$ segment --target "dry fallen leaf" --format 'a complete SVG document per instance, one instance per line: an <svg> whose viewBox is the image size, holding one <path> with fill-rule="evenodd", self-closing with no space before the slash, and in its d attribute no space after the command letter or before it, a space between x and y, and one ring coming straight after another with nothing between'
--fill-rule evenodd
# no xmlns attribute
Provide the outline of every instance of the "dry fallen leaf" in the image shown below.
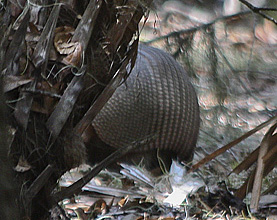
<svg viewBox="0 0 277 220"><path fill-rule="evenodd" d="M270 21L265 20L263 25L260 25L256 27L255 32L255 36L264 43L269 44L276 44L277 42L277 32L275 28L275 25Z"/></svg>
<svg viewBox="0 0 277 220"><path fill-rule="evenodd" d="M3 90L4 92L8 92L19 87L20 86L24 85L32 81L34 79L30 78L29 79L24 76L18 76L8 75L3 77Z"/></svg>
<svg viewBox="0 0 277 220"><path fill-rule="evenodd" d="M55 32L54 43L55 48L60 54L65 55L71 54L75 49L78 44L77 42L70 42L72 37L74 33L74 28L67 26L64 26L56 28Z"/></svg>
<svg viewBox="0 0 277 220"><path fill-rule="evenodd" d="M22 172L22 173L27 171L31 169L32 168L31 165L27 162L28 161L24 159L23 156L20 156L17 166L13 169L18 172Z"/></svg>
<svg viewBox="0 0 277 220"><path fill-rule="evenodd" d="M97 200L90 208L89 211L91 211L92 214L93 212L93 215L97 215L101 214L102 215L107 213L108 209L106 202L102 199Z"/></svg>
<svg viewBox="0 0 277 220"><path fill-rule="evenodd" d="M81 64L82 52L82 47L80 42L74 42L74 47L72 47L73 51L65 57L62 61L66 64L75 66L79 66L80 62Z"/></svg>
<svg viewBox="0 0 277 220"><path fill-rule="evenodd" d="M78 66L80 63L82 56L82 47L81 43L77 41L73 42L72 40L75 30L74 28L67 26L64 26L56 28L55 32L54 45L59 54L64 55L68 55L61 61L67 65L71 65Z"/></svg>

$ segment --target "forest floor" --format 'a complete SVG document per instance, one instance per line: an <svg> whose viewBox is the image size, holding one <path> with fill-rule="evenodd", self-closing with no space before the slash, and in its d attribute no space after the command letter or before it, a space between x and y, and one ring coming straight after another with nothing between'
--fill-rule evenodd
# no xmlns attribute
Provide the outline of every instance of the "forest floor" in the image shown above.
<svg viewBox="0 0 277 220"><path fill-rule="evenodd" d="M194 164L214 151L249 131L276 114L277 101L276 97L277 89L276 65L277 61L277 29L271 22L255 17L251 13L241 14L232 17L224 16L220 9L209 9L185 5L178 1L168 1L157 9L151 12L146 23L141 23L142 31L139 39L151 45L166 50L172 54L187 68L189 62L189 72L198 93L202 121L199 141L194 160ZM87 185L83 189L83 194L69 200L64 200L62 205L72 219L154 219L277 219L277 195L275 190L261 196L258 211L254 212L250 207L251 194L241 198L234 193L246 180L251 171L244 171L239 174L230 174L235 167L260 144L267 130L261 130L245 141L240 143L217 158L196 171L181 177L177 174L187 172L182 168L178 167L173 171L157 179L139 168L125 165L120 174L103 171ZM65 187L82 177L83 173L91 168L84 166L68 173L61 179L60 186ZM276 166L263 181L264 185L263 192L270 188L276 181ZM211 74L212 70L211 64L216 64L216 75ZM187 46L186 41L190 43L191 48ZM183 57L186 51L190 54ZM214 48L209 45L214 42Z"/></svg>

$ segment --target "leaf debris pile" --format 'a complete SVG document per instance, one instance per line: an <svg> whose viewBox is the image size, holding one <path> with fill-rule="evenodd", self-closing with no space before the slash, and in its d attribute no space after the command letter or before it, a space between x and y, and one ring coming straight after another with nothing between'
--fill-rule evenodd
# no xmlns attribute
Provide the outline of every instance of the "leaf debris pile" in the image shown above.
<svg viewBox="0 0 277 220"><path fill-rule="evenodd" d="M9 137L10 153L21 190L20 201L21 214L27 218L38 219L47 214L48 210L56 204L56 198L54 190L57 185L57 181L64 172L81 164L86 161L86 150L84 142L84 135L89 135L87 129L95 116L112 94L117 87L128 75L127 68L129 64L128 70L132 69L135 61L139 34L138 24L141 18L147 14L147 6L152 1L145 1L143 6L137 1L81 1L56 1L50 0L44 1L38 0L32 1L21 0L17 1L4 1L0 13L0 69L3 76L7 107L7 116L11 132Z"/></svg>

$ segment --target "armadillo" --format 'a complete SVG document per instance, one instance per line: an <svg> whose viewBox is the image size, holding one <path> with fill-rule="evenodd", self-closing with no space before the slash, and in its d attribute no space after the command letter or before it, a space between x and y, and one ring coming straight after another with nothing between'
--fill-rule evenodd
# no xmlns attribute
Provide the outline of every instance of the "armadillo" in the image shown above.
<svg viewBox="0 0 277 220"><path fill-rule="evenodd" d="M188 76L181 66L176 62L172 56L159 49L140 44L135 65L127 80L118 88L93 121L92 125L99 139L103 144L97 148L102 148L102 152L109 151L104 145L109 146L113 149L128 145L137 140L141 140L147 136L157 134L157 138L151 142L139 147L137 154L130 154L129 158L148 155L147 160L155 160L150 158L157 157L156 152L158 148L162 156L185 162L191 161L199 132L199 107L196 93L190 81ZM94 157L100 158L99 152L91 150L90 154L96 154ZM148 161L150 165L153 161Z"/></svg>

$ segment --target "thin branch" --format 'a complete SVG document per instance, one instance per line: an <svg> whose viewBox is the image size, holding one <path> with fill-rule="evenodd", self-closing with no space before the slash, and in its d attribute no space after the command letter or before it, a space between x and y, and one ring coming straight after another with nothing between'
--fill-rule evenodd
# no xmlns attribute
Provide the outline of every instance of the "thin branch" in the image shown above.
<svg viewBox="0 0 277 220"><path fill-rule="evenodd" d="M277 11L277 8L259 8L260 11Z"/></svg>
<svg viewBox="0 0 277 220"><path fill-rule="evenodd" d="M48 165L40 174L34 181L28 189L25 195L25 201L28 205L37 194L41 189L46 184L48 179L49 179L53 172L53 167L52 165Z"/></svg>
<svg viewBox="0 0 277 220"><path fill-rule="evenodd" d="M195 32L199 30L208 28L208 27L213 25L218 22L222 21L226 21L234 19L238 17L247 15L251 13L250 11L244 11L246 12L241 12L233 15L225 16L217 18L214 20L208 23L204 24L188 29L184 29L177 31L170 32L169 34L162 36L156 38L145 42L147 44L153 43L154 42L172 37L177 37L183 34L190 34Z"/></svg>
<svg viewBox="0 0 277 220"><path fill-rule="evenodd" d="M277 11L277 9L275 8L260 8L253 5L245 0L239 0L242 4L246 5L249 9L255 13L260 15L266 19L270 21L271 21L277 25L277 20L276 20L272 17L269 16L262 12L263 11Z"/></svg>
<svg viewBox="0 0 277 220"><path fill-rule="evenodd" d="M263 128L267 126L272 123L276 123L277 119L277 115L276 115L265 122L264 122L253 129L249 131L240 137L224 146L216 150L216 151L209 155L204 158L192 166L190 170L187 172L189 173L197 169L203 165L210 161L219 155L223 153L247 138Z"/></svg>
<svg viewBox="0 0 277 220"><path fill-rule="evenodd" d="M103 160L97 165L88 173L83 177L71 185L62 190L58 192L53 193L51 196L51 201L52 205L54 205L58 202L65 198L69 198L75 194L79 194L82 190L82 186L83 187L94 177L102 170L110 165L114 163L120 158L127 154L127 153L139 148L139 146L144 145L151 142L157 138L157 133L152 135L147 136L141 140L135 141L129 145L121 148L111 154Z"/></svg>

